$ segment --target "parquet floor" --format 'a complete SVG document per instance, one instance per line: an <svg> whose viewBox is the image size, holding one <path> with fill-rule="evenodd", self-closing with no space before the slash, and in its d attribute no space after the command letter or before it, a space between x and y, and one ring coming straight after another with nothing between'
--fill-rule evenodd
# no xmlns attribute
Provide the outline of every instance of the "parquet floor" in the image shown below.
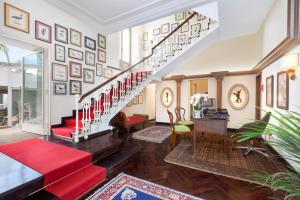
<svg viewBox="0 0 300 200"><path fill-rule="evenodd" d="M141 145L142 149L138 154L135 159L126 164L121 170L116 171L110 175L112 177L121 172L124 172L131 175L174 189L210 200L257 200L268 199L268 197L278 195L266 188L254 184L225 177L183 167L167 163L164 160L165 157L171 150L169 146L169 140L166 140L163 144L159 144L135 140L132 141L133 145Z"/></svg>

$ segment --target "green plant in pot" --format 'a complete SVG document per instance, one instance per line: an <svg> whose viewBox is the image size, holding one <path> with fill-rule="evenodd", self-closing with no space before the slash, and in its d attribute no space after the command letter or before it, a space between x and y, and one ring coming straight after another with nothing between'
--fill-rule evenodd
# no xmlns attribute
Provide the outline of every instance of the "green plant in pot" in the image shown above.
<svg viewBox="0 0 300 200"><path fill-rule="evenodd" d="M288 112L282 113L272 109L272 115L273 123L268 122L266 128L264 131L258 126L253 125L248 127L245 131L239 133L238 138L239 138L238 142L242 142L256 137L261 135L272 134L273 138L265 142L277 148L282 152L282 156L287 160L292 162L299 167L298 169L289 166L286 170L276 173L272 174L264 172L258 172L253 174L254 178L264 183L264 185L269 187L274 191L278 190L282 190L286 191L285 199L291 199L300 198L300 118L300 113L294 112ZM267 122L258 121L261 123L265 123Z"/></svg>

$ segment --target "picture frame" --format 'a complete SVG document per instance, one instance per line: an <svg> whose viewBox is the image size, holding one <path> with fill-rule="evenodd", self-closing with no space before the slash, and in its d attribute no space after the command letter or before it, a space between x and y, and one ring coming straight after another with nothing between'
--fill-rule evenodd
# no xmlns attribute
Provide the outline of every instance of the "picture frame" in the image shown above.
<svg viewBox="0 0 300 200"><path fill-rule="evenodd" d="M68 51L68 57L71 58L79 60L81 60L82 62L83 58L83 52L75 49L69 48Z"/></svg>
<svg viewBox="0 0 300 200"><path fill-rule="evenodd" d="M68 44L68 29L65 27L58 24L55 24L55 39L56 41L61 42L67 44Z"/></svg>
<svg viewBox="0 0 300 200"><path fill-rule="evenodd" d="M166 34L170 32L170 23L166 23L162 25L161 26L161 34Z"/></svg>
<svg viewBox="0 0 300 200"><path fill-rule="evenodd" d="M240 84L234 84L229 90L227 96L228 102L231 108L232 108L236 110L241 110L245 108L248 104L249 100L249 92L247 88L244 85Z"/></svg>
<svg viewBox="0 0 300 200"><path fill-rule="evenodd" d="M70 28L70 44L80 47L82 46L82 33L74 29Z"/></svg>
<svg viewBox="0 0 300 200"><path fill-rule="evenodd" d="M77 78L82 78L82 64L80 63L75 62L71 61L69 63L70 73L70 77Z"/></svg>
<svg viewBox="0 0 300 200"><path fill-rule="evenodd" d="M67 82L68 80L68 66L66 65L64 65L56 63L52 63L52 80L55 81Z"/></svg>
<svg viewBox="0 0 300 200"><path fill-rule="evenodd" d="M46 42L51 44L52 40L52 28L51 26L36 20L35 21L35 39Z"/></svg>
<svg viewBox="0 0 300 200"><path fill-rule="evenodd" d="M162 91L160 95L160 99L161 103L163 106L163 107L168 108L172 106L173 104L174 98L174 94L171 88L169 87L165 87Z"/></svg>
<svg viewBox="0 0 300 200"><path fill-rule="evenodd" d="M148 32L144 32L143 35L143 41L148 41Z"/></svg>
<svg viewBox="0 0 300 200"><path fill-rule="evenodd" d="M95 71L91 69L86 69L86 67L83 71L83 82L86 83L94 84L95 82Z"/></svg>
<svg viewBox="0 0 300 200"><path fill-rule="evenodd" d="M106 63L106 51L101 49L98 49L98 61L104 63Z"/></svg>
<svg viewBox="0 0 300 200"><path fill-rule="evenodd" d="M189 31L189 22L186 23L182 25L184 26L181 26L181 33L185 33Z"/></svg>
<svg viewBox="0 0 300 200"><path fill-rule="evenodd" d="M157 28L153 30L153 36L159 36L160 34L160 28Z"/></svg>
<svg viewBox="0 0 300 200"><path fill-rule="evenodd" d="M277 108L287 110L289 109L289 76L287 72L285 71L277 73Z"/></svg>
<svg viewBox="0 0 300 200"><path fill-rule="evenodd" d="M70 80L70 95L75 95L77 94L81 95L82 91L82 82L77 80Z"/></svg>
<svg viewBox="0 0 300 200"><path fill-rule="evenodd" d="M195 35L200 34L201 30L201 25L202 24L199 23L191 25L191 35Z"/></svg>
<svg viewBox="0 0 300 200"><path fill-rule="evenodd" d="M27 12L21 9L11 5L7 3L4 3L4 22L5 26L27 33L31 32L30 31L30 14Z"/></svg>
<svg viewBox="0 0 300 200"><path fill-rule="evenodd" d="M60 44L55 44L55 61L64 62L65 62L66 58L65 51L65 46L59 45Z"/></svg>
<svg viewBox="0 0 300 200"><path fill-rule="evenodd" d="M106 37L100 34L98 34L98 47L103 48L101 49L106 49Z"/></svg>
<svg viewBox="0 0 300 200"><path fill-rule="evenodd" d="M139 95L138 98L138 104L143 104L143 95Z"/></svg>
<svg viewBox="0 0 300 200"><path fill-rule="evenodd" d="M95 51L96 49L96 40L93 39L86 36L84 38L84 44L86 48L90 49Z"/></svg>
<svg viewBox="0 0 300 200"><path fill-rule="evenodd" d="M186 19L185 18L185 12L183 11L184 12L179 12L175 14L175 21L178 21Z"/></svg>
<svg viewBox="0 0 300 200"><path fill-rule="evenodd" d="M58 82L54 82L53 85L53 89L54 95L66 95L67 93L67 83Z"/></svg>
<svg viewBox="0 0 300 200"><path fill-rule="evenodd" d="M148 44L149 43L145 42L143 44L143 49L145 52L148 48Z"/></svg>
<svg viewBox="0 0 300 200"><path fill-rule="evenodd" d="M112 69L105 68L104 71L104 78L112 78Z"/></svg>
<svg viewBox="0 0 300 200"><path fill-rule="evenodd" d="M98 63L96 63L96 76L102 77L103 75L103 65Z"/></svg>
<svg viewBox="0 0 300 200"><path fill-rule="evenodd" d="M274 99L274 76L272 75L266 78L266 105L270 107L273 107Z"/></svg>
<svg viewBox="0 0 300 200"><path fill-rule="evenodd" d="M85 51L85 63L86 65L95 66L95 53L87 51Z"/></svg>
<svg viewBox="0 0 300 200"><path fill-rule="evenodd" d="M171 24L171 31L174 31L179 25L179 23L175 23Z"/></svg>

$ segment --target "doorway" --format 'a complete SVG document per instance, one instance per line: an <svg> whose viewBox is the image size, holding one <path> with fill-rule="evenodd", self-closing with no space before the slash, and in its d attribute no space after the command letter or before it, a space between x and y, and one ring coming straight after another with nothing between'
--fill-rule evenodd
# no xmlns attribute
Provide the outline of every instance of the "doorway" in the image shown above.
<svg viewBox="0 0 300 200"><path fill-rule="evenodd" d="M47 79L45 79L45 64L44 49L36 46L6 38L0 36L0 44L6 48L6 52L2 51L0 53L0 73L3 79L0 82L0 87L7 87L7 101L6 105L7 113L7 127L13 127L18 128L24 131L40 134L44 134L48 132L47 121L50 116L45 116L45 110L47 101L45 101L48 97L44 91L47 85Z"/></svg>
<svg viewBox="0 0 300 200"><path fill-rule="evenodd" d="M190 80L190 96L192 96L199 93L203 94L207 94L208 92L208 79L196 79L194 80ZM192 113L193 109L191 105L190 106L190 113L189 111L191 119L193 118L193 111Z"/></svg>

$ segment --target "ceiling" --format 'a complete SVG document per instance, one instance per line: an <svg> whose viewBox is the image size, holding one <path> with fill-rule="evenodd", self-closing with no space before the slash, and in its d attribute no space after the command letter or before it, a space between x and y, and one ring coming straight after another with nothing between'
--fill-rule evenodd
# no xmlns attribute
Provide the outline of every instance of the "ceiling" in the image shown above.
<svg viewBox="0 0 300 200"><path fill-rule="evenodd" d="M56 6L74 16L92 25L92 27L97 27L98 31L107 34L129 27L141 24L170 15L182 10L187 10L212 2L218 1L220 25L220 35L225 38L248 34L256 32L261 25L273 3L276 0L108 0L45 0L49 3Z"/></svg>

